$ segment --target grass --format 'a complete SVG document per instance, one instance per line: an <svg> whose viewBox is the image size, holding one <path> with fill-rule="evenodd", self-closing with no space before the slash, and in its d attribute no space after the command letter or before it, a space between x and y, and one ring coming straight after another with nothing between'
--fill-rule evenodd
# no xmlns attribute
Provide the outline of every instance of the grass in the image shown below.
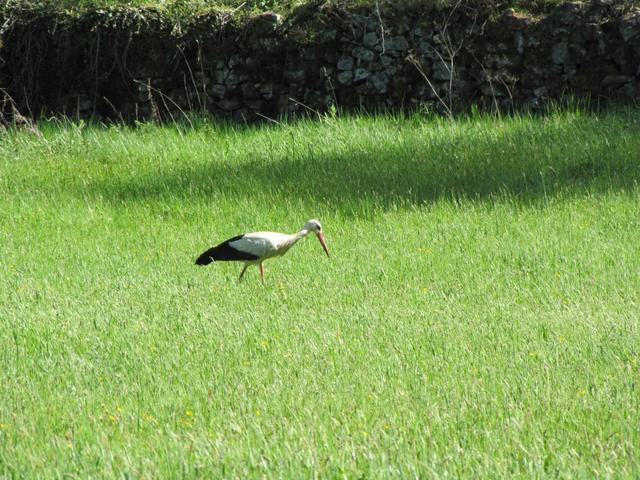
<svg viewBox="0 0 640 480"><path fill-rule="evenodd" d="M637 478L640 473L639 231L640 225L640 109L625 109L598 115L571 110L540 117L472 118L449 121L416 117L327 118L275 126L235 127L200 122L192 129L146 125L135 127L41 123L42 136L14 129L2 135L0 149L0 478L71 477L207 478L224 477L576 477ZM198 269L192 262L203 249L239 232L266 229L293 232L312 216L321 219L333 258L327 259L315 239L305 239L281 259L266 262L266 285L261 285L256 267L238 284L239 264L220 264Z"/></svg>
<svg viewBox="0 0 640 480"><path fill-rule="evenodd" d="M11 0L4 5L0 5L0 13L6 10L10 12L17 7L28 7L45 11L49 9L82 12L111 7L158 8L175 13L177 18L187 18L195 13L208 11L214 9L233 10L237 12L251 13L269 11L274 11L285 14L289 14L300 6L317 3L317 0ZM502 10L512 7L527 11L542 12L559 4L562 0L500 0L492 6ZM398 9L399 5L420 5L431 8L432 6L445 7L455 5L456 1L452 0L404 0L400 2L389 0L380 0L380 7ZM334 0L350 8L367 7L374 8L376 0Z"/></svg>

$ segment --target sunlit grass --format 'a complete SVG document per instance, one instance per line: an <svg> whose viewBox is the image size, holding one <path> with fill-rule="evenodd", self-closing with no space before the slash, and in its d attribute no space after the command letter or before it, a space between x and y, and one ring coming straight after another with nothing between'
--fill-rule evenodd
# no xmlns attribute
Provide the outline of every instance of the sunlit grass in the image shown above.
<svg viewBox="0 0 640 480"><path fill-rule="evenodd" d="M640 473L639 240L640 112L621 110L597 116L579 111L497 120L485 117L449 121L417 117L327 118L278 126L234 127L198 121L193 129L144 125L137 127L40 124L41 135L11 129L0 142L0 476L19 477L283 477L432 477L637 477ZM192 264L202 249L247 230L295 231L312 216L322 220L333 258L327 259L316 241L304 240L281 259L267 262L264 287L254 267L238 285L239 264L218 264L199 269Z"/></svg>

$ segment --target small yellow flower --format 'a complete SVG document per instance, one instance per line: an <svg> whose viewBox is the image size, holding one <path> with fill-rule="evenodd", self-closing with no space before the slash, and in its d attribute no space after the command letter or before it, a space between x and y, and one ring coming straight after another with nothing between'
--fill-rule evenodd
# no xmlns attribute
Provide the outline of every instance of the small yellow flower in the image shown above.
<svg viewBox="0 0 640 480"><path fill-rule="evenodd" d="M110 421L114 423L117 422L117 418L115 416L111 415L110 414L109 419Z"/></svg>
<svg viewBox="0 0 640 480"><path fill-rule="evenodd" d="M256 416L259 416L257 417L261 416L261 412L258 408L255 412Z"/></svg>
<svg viewBox="0 0 640 480"><path fill-rule="evenodd" d="M9 425L4 423L0 423L0 430L5 430L9 428Z"/></svg>
<svg viewBox="0 0 640 480"><path fill-rule="evenodd" d="M363 431L363 435L365 438L369 436L367 435L369 435L367 431Z"/></svg>
<svg viewBox="0 0 640 480"><path fill-rule="evenodd" d="M189 417L193 416L193 412L190 410L186 410L185 413L186 416Z"/></svg>
<svg viewBox="0 0 640 480"><path fill-rule="evenodd" d="M262 340L261 343L262 348L265 349L268 347L268 341L266 340Z"/></svg>

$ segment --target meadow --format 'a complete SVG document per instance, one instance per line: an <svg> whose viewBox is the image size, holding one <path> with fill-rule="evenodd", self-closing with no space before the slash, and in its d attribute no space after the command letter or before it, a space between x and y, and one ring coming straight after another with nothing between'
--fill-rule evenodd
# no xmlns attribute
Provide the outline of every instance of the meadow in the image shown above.
<svg viewBox="0 0 640 480"><path fill-rule="evenodd" d="M595 114L574 107L538 116L495 117L478 115L452 120L419 116L331 116L276 125L232 126L200 119L189 125L106 126L52 121L39 123L36 131L13 127L0 138L0 478L117 478L322 477L335 478L446 477L531 478L560 477L637 478L640 474L640 241L640 109L628 107ZM199 269L192 262L204 249L240 232L262 230L293 232L314 216L322 221L332 258L327 259L315 238L302 241L283 258L267 262L264 286L254 266L238 284L239 264L222 263Z"/></svg>

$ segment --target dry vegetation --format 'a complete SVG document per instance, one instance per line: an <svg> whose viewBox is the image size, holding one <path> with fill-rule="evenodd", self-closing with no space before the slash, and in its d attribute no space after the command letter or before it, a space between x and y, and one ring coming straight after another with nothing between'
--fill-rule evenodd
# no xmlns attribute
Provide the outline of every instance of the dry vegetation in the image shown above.
<svg viewBox="0 0 640 480"><path fill-rule="evenodd" d="M120 7L130 7L159 8L174 12L199 12L214 9L234 10L247 13L259 11L275 11L286 14L303 5L324 3L324 0L7 0L0 10L30 8L45 9L70 10L80 12L97 8ZM478 4L499 9L510 7L540 12L561 3L561 0L477 0ZM410 5L423 4L427 7L444 7L455 4L457 0L405 0L404 3ZM358 6L375 5L376 0L327 0L347 6ZM398 6L398 2L390 0L379 0L380 7Z"/></svg>

